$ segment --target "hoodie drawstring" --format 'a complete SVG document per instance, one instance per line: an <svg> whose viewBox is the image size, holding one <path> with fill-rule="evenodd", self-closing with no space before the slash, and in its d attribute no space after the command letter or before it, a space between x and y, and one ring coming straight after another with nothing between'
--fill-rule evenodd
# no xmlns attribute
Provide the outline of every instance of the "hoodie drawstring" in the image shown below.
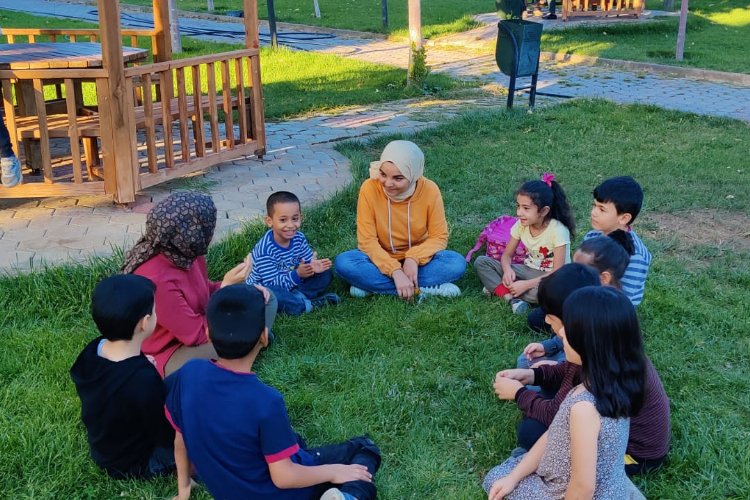
<svg viewBox="0 0 750 500"><path fill-rule="evenodd" d="M393 254L397 253L393 242L392 229L392 218L391 201L389 197L387 197L388 201L388 223L389 241L391 249ZM411 233L410 218L410 212L411 198L407 204L407 226L408 244L408 248L411 249L412 247Z"/></svg>

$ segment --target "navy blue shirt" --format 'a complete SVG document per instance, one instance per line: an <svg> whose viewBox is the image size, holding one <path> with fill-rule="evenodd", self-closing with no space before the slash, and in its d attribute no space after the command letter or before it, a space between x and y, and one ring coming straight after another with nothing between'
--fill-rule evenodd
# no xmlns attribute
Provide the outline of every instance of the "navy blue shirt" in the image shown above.
<svg viewBox="0 0 750 500"><path fill-rule="evenodd" d="M169 391L166 401L168 415L176 430L182 433L190 460L212 496L218 500L231 499L304 499L313 497L314 488L294 489L279 489L272 482L268 464L288 458L304 465L314 465L314 458L299 447L296 435L290 425L283 397L277 390L261 382L254 373L239 373L223 368L214 361L196 359L190 361L166 380Z"/></svg>

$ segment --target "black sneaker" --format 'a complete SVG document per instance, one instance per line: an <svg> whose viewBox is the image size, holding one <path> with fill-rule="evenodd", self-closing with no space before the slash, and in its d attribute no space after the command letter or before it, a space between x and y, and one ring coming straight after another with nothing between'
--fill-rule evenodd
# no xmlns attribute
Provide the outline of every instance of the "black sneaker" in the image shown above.
<svg viewBox="0 0 750 500"><path fill-rule="evenodd" d="M330 305L336 305L341 302L341 298L337 294L333 293L326 293L318 297L311 300L312 308L315 309L325 306Z"/></svg>
<svg viewBox="0 0 750 500"><path fill-rule="evenodd" d="M547 15L542 16L542 19L549 20L556 20L557 18L556 14L552 13L545 14Z"/></svg>

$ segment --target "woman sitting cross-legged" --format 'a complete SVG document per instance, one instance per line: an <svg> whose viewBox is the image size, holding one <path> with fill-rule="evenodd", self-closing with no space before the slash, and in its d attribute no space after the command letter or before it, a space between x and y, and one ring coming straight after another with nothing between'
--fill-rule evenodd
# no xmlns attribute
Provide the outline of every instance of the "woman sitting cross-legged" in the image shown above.
<svg viewBox="0 0 750 500"><path fill-rule="evenodd" d="M411 299L417 292L425 295L458 296L461 290L452 283L464 274L466 267L465 258L456 252L447 250L448 228L440 189L434 182L424 177L424 155L417 145L408 141L399 140L390 142L383 151L379 160L370 164L370 178L363 183L360 189L357 208L357 230L358 250L349 250L336 257L334 267L336 274L351 285L351 296L362 297L370 293L397 295L403 299Z"/></svg>
<svg viewBox="0 0 750 500"><path fill-rule="evenodd" d="M217 355L207 336L207 323L205 310L211 295L223 286L244 282L250 269L249 258L228 271L221 282L210 281L207 273L206 254L215 229L217 213L213 200L208 195L186 192L177 192L155 205L148 215L144 235L126 255L123 272L137 274L150 279L155 285L155 307L157 322L155 332L142 343L142 352L154 358L156 367L163 377L177 370L187 361L194 358L214 359ZM266 325L271 327L277 311L277 299L266 289L258 285L266 300Z"/></svg>

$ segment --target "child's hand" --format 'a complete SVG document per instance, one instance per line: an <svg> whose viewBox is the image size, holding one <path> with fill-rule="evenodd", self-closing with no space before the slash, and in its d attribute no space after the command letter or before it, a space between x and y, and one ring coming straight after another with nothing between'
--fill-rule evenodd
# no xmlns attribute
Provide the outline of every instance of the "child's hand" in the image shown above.
<svg viewBox="0 0 750 500"><path fill-rule="evenodd" d="M513 297L518 297L522 295L527 291L533 288L533 284L528 280L519 280L515 281L509 285L506 285L510 291Z"/></svg>
<svg viewBox="0 0 750 500"><path fill-rule="evenodd" d="M225 274L220 287L224 287L233 284L244 283L252 267L250 254L242 262L231 269Z"/></svg>
<svg viewBox="0 0 750 500"><path fill-rule="evenodd" d="M352 481L359 481L372 482L372 476L364 465L356 464L345 465L343 464L332 464L327 466L330 468L331 474L330 482L336 484L341 484Z"/></svg>
<svg viewBox="0 0 750 500"><path fill-rule="evenodd" d="M516 487L518 483L514 480L508 476L506 476L494 482L488 495L488 500L500 500L511 493Z"/></svg>
<svg viewBox="0 0 750 500"><path fill-rule="evenodd" d="M493 387L498 398L502 400L514 400L517 391L525 385L516 380L502 376L498 376L495 380Z"/></svg>
<svg viewBox="0 0 750 500"><path fill-rule="evenodd" d="M545 351L544 346L540 343L531 343L524 348L523 354L525 355L526 359L530 361L536 358L541 357L545 355Z"/></svg>
<svg viewBox="0 0 750 500"><path fill-rule="evenodd" d="M402 265L402 270L414 285L416 287L418 287L418 262L411 258L406 258Z"/></svg>
<svg viewBox="0 0 750 500"><path fill-rule="evenodd" d="M323 259L318 259L317 252L314 252L312 260L310 264L315 274L321 273L331 268L332 264L331 260L327 258Z"/></svg>
<svg viewBox="0 0 750 500"><path fill-rule="evenodd" d="M264 299L264 303L267 304L270 299L270 291L266 288L260 285L256 284L253 286L262 293Z"/></svg>
<svg viewBox="0 0 750 500"><path fill-rule="evenodd" d="M516 275L512 268L503 271L503 273L502 284L509 288L510 288L512 284L516 281Z"/></svg>
<svg viewBox="0 0 750 500"><path fill-rule="evenodd" d="M504 370L497 373L495 379L504 378L515 380L519 382L524 385L529 385L533 383L534 379L534 375L533 370L529 369L507 369L509 370Z"/></svg>
<svg viewBox="0 0 750 500"><path fill-rule="evenodd" d="M313 276L315 272L311 263L306 263L303 259L298 267L296 271L299 277L304 279Z"/></svg>

